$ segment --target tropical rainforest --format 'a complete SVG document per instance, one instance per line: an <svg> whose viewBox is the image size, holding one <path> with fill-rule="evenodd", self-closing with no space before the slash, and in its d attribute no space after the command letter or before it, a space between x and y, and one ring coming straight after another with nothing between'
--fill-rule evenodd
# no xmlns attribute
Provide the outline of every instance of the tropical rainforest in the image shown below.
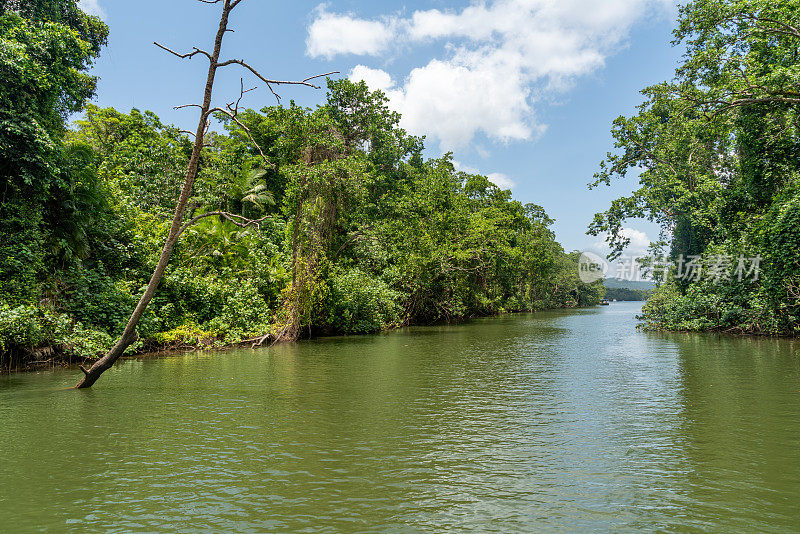
<svg viewBox="0 0 800 534"><path fill-rule="evenodd" d="M566 253L555 239L550 218L540 206L520 203L485 177L456 171L451 156L425 157L423 139L408 134L399 125L400 116L388 109L386 96L360 83L328 78L325 102L313 109L291 103L244 110L233 116L217 111L201 149L180 236L156 292L136 326L136 338L125 353L171 348L247 345L326 334L363 334L405 325L432 324L506 312L593 305L603 296L603 283L585 284L578 279L578 253ZM75 0L0 0L0 362L4 368L19 368L43 362L94 360L109 351L123 330L158 264L196 139L148 111L101 108L91 104L98 83L90 68L105 47L109 29L100 19L82 13ZM771 131L779 127L770 114L757 122Z"/></svg>
<svg viewBox="0 0 800 534"><path fill-rule="evenodd" d="M589 230L594 235L607 234L616 255L628 244L622 230L624 221L643 217L659 224L662 230L660 241L651 244L652 256L644 262L660 283L643 311L643 328L656 330L721 331L743 334L796 335L800 332L800 66L800 2L796 0L698 0L681 7L673 42L686 50L673 80L645 88L643 102L634 116L616 119L612 131L616 147L602 164L591 187L602 186L629 174L638 175L639 187L632 194L615 200L606 212L597 214ZM746 271L742 277L742 258L748 258ZM688 261L694 264L690 273L685 269Z"/></svg>

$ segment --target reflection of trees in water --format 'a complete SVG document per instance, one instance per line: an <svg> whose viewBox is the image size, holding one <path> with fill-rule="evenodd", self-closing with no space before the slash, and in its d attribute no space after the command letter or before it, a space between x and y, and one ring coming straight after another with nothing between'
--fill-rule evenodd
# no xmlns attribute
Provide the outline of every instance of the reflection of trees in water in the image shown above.
<svg viewBox="0 0 800 534"><path fill-rule="evenodd" d="M684 422L682 430L686 440L685 453L691 467L686 476L687 514L697 526L706 521L723 522L731 527L748 530L777 529L799 524L800 514L796 499L800 492L800 364L797 340L741 338L703 334L664 334L664 338L674 342L679 349Z"/></svg>

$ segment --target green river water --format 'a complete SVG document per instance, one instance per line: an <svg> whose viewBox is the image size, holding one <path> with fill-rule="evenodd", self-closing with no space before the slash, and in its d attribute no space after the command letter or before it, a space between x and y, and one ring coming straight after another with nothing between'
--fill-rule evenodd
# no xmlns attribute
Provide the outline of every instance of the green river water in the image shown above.
<svg viewBox="0 0 800 534"><path fill-rule="evenodd" d="M377 336L323 339L253 351L210 352L123 361L88 391L69 390L80 374L73 369L0 377L0 530L4 532L532 532L567 531L783 532L800 530L800 347L791 340L743 339L706 335L636 333L635 323L641 304L615 303L608 307L501 317L456 326L417 328Z"/></svg>

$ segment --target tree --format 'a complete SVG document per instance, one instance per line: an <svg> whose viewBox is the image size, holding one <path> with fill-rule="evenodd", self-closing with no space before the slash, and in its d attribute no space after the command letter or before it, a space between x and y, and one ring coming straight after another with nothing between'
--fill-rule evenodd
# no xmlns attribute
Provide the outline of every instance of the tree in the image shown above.
<svg viewBox="0 0 800 534"><path fill-rule="evenodd" d="M292 265L291 285L287 288L283 313L284 326L276 336L276 340L297 340L302 327L311 328L314 317L313 307L318 301L323 283L322 278L328 268L332 253L332 244L344 219L358 204L364 192L366 168L364 154L349 147L335 121L330 117L325 107L305 116L301 126L305 142L300 161L286 170L289 177L284 207L289 224Z"/></svg>
<svg viewBox="0 0 800 534"><path fill-rule="evenodd" d="M102 109L90 104L85 109L83 118L76 121L76 130L69 133L69 139L91 146L99 158L98 177L111 188L116 202L129 204L166 218L173 214L175 201L180 192L182 184L181 174L186 168L193 145L177 128L164 125L153 112L132 109L129 114L122 113L113 108Z"/></svg>
<svg viewBox="0 0 800 534"><path fill-rule="evenodd" d="M771 2L766 0L694 0L681 8L674 43L686 45L686 54L673 80L644 89L645 100L634 117L616 119L612 131L618 151L608 155L590 187L606 184L634 169L639 170L639 188L628 196L614 200L607 211L597 214L588 231L592 234L606 233L615 255L628 244L621 231L627 218L645 217L660 224L663 231L653 250L657 257L666 244L675 267L644 309L647 327L696 330L719 329L748 333L795 334L800 330L800 255L798 251L796 202L800 186L800 1ZM760 269L758 279L736 275L735 269L744 258L758 259ZM681 276L680 263L694 259L700 267L700 279ZM721 257L733 265L715 279L701 274L717 272L712 267Z"/></svg>
<svg viewBox="0 0 800 534"><path fill-rule="evenodd" d="M106 41L108 29L100 20L81 13L74 0L51 1L47 2L25 2L18 13L10 9L8 2L1 3L0 26L0 69L3 73L3 82L0 86L0 145L3 149L0 159L0 174L5 182L3 197L7 199L11 194L44 195L57 179L59 148L65 132L65 121L70 114L81 110L84 104L95 92L96 78L86 73Z"/></svg>
<svg viewBox="0 0 800 534"><path fill-rule="evenodd" d="M1 0L0 5L0 147L0 296L11 302L28 302L37 300L37 290L45 271L46 242L53 240L52 221L65 226L75 222L63 219L78 212L65 208L72 200L69 196L76 191L70 150L64 140L67 116L80 110L95 91L96 79L87 72L106 40L108 29L99 19L85 15L74 0L32 0L20 3Z"/></svg>
<svg viewBox="0 0 800 534"><path fill-rule="evenodd" d="M763 106L800 105L800 66L797 55L797 47L800 42L800 2L793 0L777 2L770 0L698 0L681 7L679 25L675 32L675 43L685 42L687 47L686 61L678 70L674 93L709 114L725 113L740 108Z"/></svg>
<svg viewBox="0 0 800 534"><path fill-rule="evenodd" d="M214 216L223 217L240 227L250 227L258 224L264 219L252 220L239 215L221 211L210 212L196 216L188 221L184 220L187 206L197 174L199 162L210 117L215 113L223 114L244 128L238 117L239 105L244 95L252 89L246 90L242 81L239 99L222 107L212 107L213 88L218 70L235 65L242 67L258 78L275 95L274 86L285 85L302 85L316 88L312 80L325 74L308 78L298 82L268 79L243 60L235 59L220 61L223 40L228 30L229 16L243 0L199 0L205 4L222 4L220 20L211 53L195 47L192 52L182 54L156 43L162 49L180 58L205 57L209 63L202 104L192 104L178 107L198 108L200 116L194 136L194 145L187 165L184 182L176 204L172 224L157 265L145 291L135 308L119 340L109 352L88 369L81 366L84 376L75 387L79 389L91 387L104 372L109 369L124 352L137 339L136 328L162 279L176 244L182 233L191 225L205 218Z"/></svg>

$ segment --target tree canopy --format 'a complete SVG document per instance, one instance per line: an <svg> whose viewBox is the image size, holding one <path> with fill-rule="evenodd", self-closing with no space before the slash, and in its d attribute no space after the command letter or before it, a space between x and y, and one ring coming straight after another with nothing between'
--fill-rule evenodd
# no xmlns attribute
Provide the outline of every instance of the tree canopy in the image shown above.
<svg viewBox="0 0 800 534"><path fill-rule="evenodd" d="M661 225L663 242L669 245L667 255L677 266L646 307L645 320L649 327L699 330L720 329L738 332L794 334L798 329L800 258L797 245L797 207L800 163L799 114L800 104L800 1L772 2L757 0L695 0L682 7L674 40L687 50L673 80L644 89L645 99L635 116L616 119L612 131L618 151L610 153L590 186L596 187L633 171L639 172L639 189L613 202L607 211L596 215L589 232L595 234L607 233L614 253L619 254L627 244L621 228L628 218L644 217ZM741 259L759 260L758 279L734 276ZM680 263L692 257L706 272L690 279L681 275ZM722 258L731 263L715 276L712 266Z"/></svg>

